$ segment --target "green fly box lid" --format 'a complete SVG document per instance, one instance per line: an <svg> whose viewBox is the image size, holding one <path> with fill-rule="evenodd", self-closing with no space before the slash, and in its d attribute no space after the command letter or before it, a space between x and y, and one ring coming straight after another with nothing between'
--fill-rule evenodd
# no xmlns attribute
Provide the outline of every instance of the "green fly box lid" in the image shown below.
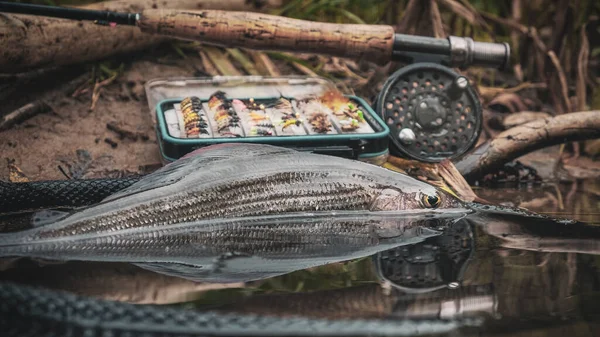
<svg viewBox="0 0 600 337"><path fill-rule="evenodd" d="M211 145L227 143L258 143L275 145L319 153L375 162L382 162L388 156L388 144L389 128L361 97L341 94L330 81L321 78L303 77L279 77L237 76L230 77L159 79L148 82L146 88L148 99L155 123L163 163L171 162L194 150Z"/></svg>

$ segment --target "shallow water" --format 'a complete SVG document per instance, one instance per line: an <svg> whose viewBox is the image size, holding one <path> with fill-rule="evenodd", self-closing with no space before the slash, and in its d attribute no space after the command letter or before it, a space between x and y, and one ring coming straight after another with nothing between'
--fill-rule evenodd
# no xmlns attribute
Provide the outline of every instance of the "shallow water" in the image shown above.
<svg viewBox="0 0 600 337"><path fill-rule="evenodd" d="M419 335L419 331L438 331L437 335L462 336L600 336L600 239L595 226L600 226L600 181L586 181L575 184L554 184L510 186L477 189L476 193L482 198L501 205L526 207L531 211L584 222L588 225L580 231L563 231L553 226L546 231L527 219L501 219L494 221L460 221L438 237L428 238L424 242L400 247L357 260L321 266L268 279L211 290L195 287L183 281L160 280L161 286L145 287L140 278L150 279L152 273L135 269L127 269L116 277L111 265L71 263L64 265L51 265L40 268L25 268L26 272L13 269L0 275L0 279L11 280L69 290L92 296L129 301L169 303L173 306L199 311L216 310L222 312L250 313L278 317L303 317L321 319L369 319L411 323L410 330L394 332L400 335ZM587 251L583 253L568 252L573 250ZM524 249L512 249L515 244ZM89 289L93 278L93 289Z"/></svg>
<svg viewBox="0 0 600 337"><path fill-rule="evenodd" d="M502 336L600 336L600 251L585 254L561 252L578 246L578 240L552 242L555 252L504 248L501 237L490 235L494 230L480 224L461 222L443 235L412 246L405 246L364 259L305 270L251 284L242 289L230 289L206 292L197 300L183 305L198 310L215 309L245 313L339 319L345 318L366 319L402 320L430 326L435 322L456 321L459 327L439 332L443 335L462 336L497 335ZM478 196L492 202L505 205L527 207L531 210L556 217L579 220L590 225L600 225L600 181L588 181L577 184L554 184L511 186L477 189ZM591 237L593 241L600 241L600 237ZM536 233L536 237L544 237L543 233Z"/></svg>

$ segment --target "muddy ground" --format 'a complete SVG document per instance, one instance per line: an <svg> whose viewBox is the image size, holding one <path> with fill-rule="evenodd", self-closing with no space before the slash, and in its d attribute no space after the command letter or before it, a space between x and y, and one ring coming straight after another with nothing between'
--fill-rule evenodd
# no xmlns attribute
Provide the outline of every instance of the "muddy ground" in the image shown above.
<svg viewBox="0 0 600 337"><path fill-rule="evenodd" d="M141 58L125 64L125 70L114 82L104 87L95 107L91 112L93 83L85 84L75 90L83 93L73 98L73 92L68 92L48 101L51 111L37 115L20 124L0 133L0 151L3 162L0 166L0 179L7 179L9 174L7 160L14 160L14 164L31 180L66 179L58 165L67 171L70 164L74 174L78 175L76 164L82 164L79 168L86 166L85 152L81 152L78 160L77 150L86 150L92 159L88 169L79 172L82 177L105 176L113 171L121 171L137 172L144 166L154 166L160 164L160 159L157 140L143 86L146 81L157 77L180 76L193 76L200 62L199 58L189 57L185 59L170 57L166 61L164 53L153 51ZM121 139L119 134L106 128L108 123L115 123L122 128L147 137L141 137L136 141L127 138ZM47 83L48 88L55 87L54 83Z"/></svg>

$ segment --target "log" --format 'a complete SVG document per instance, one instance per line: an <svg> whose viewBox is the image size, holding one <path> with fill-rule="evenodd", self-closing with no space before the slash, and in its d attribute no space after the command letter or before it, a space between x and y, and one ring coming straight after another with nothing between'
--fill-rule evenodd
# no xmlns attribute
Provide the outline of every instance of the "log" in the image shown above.
<svg viewBox="0 0 600 337"><path fill-rule="evenodd" d="M169 37L160 37L141 32L139 28L126 26L112 27L100 25L94 23L26 15L8 15L0 14L0 69L0 73L16 73L49 66L59 66L96 60L123 53L144 49L164 41ZM145 9L167 8L188 9L214 9L248 11L265 11L279 6L283 0L248 1L244 0L175 0L169 1L147 0L119 0L96 3L81 8L129 12L138 12Z"/></svg>
<svg viewBox="0 0 600 337"><path fill-rule="evenodd" d="M504 164L530 152L546 147L568 142L579 141L600 138L600 110L578 112L540 119L509 129L499 134L493 139L484 143L455 163L456 167L463 176L468 179L476 179L489 172L499 168Z"/></svg>

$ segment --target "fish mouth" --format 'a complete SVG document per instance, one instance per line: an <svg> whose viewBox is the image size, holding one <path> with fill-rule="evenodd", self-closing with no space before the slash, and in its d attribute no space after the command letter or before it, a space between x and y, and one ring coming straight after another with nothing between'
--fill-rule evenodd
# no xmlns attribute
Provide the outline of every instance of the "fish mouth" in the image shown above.
<svg viewBox="0 0 600 337"><path fill-rule="evenodd" d="M398 211L378 211L377 213L381 220L375 224L378 239L384 240L389 239L389 240L401 238L409 236L427 237L439 235L455 223L466 217L473 212L466 208L448 208L444 209L425 209Z"/></svg>

